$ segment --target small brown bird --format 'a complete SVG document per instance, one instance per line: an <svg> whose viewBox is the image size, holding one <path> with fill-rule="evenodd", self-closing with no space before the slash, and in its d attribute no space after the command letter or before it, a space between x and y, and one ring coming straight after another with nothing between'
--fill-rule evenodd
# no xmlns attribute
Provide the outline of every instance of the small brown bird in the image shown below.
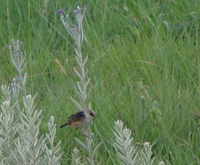
<svg viewBox="0 0 200 165"><path fill-rule="evenodd" d="M69 125L70 126L76 129L77 129L81 127L88 126L92 120L94 118L95 114L91 109L87 109L89 110L80 111L76 113L71 115L67 120L67 122L60 126L60 130L61 129L64 127Z"/></svg>

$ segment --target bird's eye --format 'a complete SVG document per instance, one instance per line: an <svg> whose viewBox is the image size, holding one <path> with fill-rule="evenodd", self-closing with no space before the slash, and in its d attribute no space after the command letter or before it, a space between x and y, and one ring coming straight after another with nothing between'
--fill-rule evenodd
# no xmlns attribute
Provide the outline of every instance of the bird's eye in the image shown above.
<svg viewBox="0 0 200 165"><path fill-rule="evenodd" d="M94 117L94 113L92 112L88 113L91 114L89 115Z"/></svg>

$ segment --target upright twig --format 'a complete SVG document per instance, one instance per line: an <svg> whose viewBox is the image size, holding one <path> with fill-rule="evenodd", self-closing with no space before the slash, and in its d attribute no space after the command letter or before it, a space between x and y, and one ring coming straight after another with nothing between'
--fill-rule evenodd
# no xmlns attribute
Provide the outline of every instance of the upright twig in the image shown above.
<svg viewBox="0 0 200 165"><path fill-rule="evenodd" d="M88 55L84 58L82 54L82 45L84 37L83 28L82 24L84 16L85 16L86 7L85 5L83 9L78 6L74 11L77 22L77 25L71 23L71 22L68 15L64 16L62 10L59 10L60 17L63 24L67 30L69 34L75 42L76 43L76 47L75 52L76 52L76 56L75 58L77 63L77 67L75 68L76 67L73 68L74 72L77 76L79 79L79 81L77 81L75 86L75 90L78 100L71 96L70 99L71 97L72 102L76 105L79 110L84 110L90 108L91 108L91 104L90 104L88 99L90 95L91 91L91 88L89 87L90 79L88 76L88 70L86 66L88 59ZM85 132L83 133L87 135L89 134L90 136L85 138L86 142L85 143L80 140L77 138L75 138L76 142L87 151L88 155L86 158L86 160L89 164L94 165L95 163L94 157L97 150L101 144L97 145L95 149L93 151L92 145L93 139L89 137L91 137L92 133L90 131L89 127L85 128L81 130ZM73 162L79 162L79 161L78 157L77 160L73 160ZM76 158L75 156L72 158Z"/></svg>

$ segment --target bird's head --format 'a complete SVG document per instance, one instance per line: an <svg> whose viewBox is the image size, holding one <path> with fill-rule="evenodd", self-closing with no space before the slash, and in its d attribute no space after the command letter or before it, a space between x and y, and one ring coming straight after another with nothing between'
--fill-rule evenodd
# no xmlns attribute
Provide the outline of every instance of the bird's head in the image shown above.
<svg viewBox="0 0 200 165"><path fill-rule="evenodd" d="M87 117L91 119L95 117L95 112L91 109L89 109L85 111Z"/></svg>

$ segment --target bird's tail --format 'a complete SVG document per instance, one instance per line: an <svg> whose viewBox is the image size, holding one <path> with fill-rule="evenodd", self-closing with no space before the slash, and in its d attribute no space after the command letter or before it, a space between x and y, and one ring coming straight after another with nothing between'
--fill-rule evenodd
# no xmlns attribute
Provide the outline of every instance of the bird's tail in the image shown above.
<svg viewBox="0 0 200 165"><path fill-rule="evenodd" d="M60 126L60 130L61 129L66 126L70 124L68 122Z"/></svg>

